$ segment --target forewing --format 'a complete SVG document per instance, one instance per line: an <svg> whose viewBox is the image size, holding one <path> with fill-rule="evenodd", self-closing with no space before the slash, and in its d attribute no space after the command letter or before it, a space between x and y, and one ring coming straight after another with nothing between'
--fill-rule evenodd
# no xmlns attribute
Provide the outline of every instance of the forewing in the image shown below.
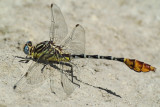
<svg viewBox="0 0 160 107"><path fill-rule="evenodd" d="M63 15L62 14L62 13L59 7L55 4L51 4L51 18L52 22L51 23L50 36L51 40L57 43L58 45L65 37L66 35L67 37L68 31L67 25L66 23Z"/></svg>
<svg viewBox="0 0 160 107"><path fill-rule="evenodd" d="M45 65L40 63L34 62L33 61L29 68L27 72L25 74L14 86L15 91L21 93L31 91L41 85L42 85L43 81L48 77L48 72L49 72L46 66L43 66Z"/></svg>
<svg viewBox="0 0 160 107"><path fill-rule="evenodd" d="M27 92L32 90L41 85L46 78L48 77L50 69L49 68L47 64L48 63L42 62L44 63L40 63L42 60L43 59L46 57L48 57L49 53L48 55L47 53L50 48L48 47L50 46L48 43L44 49L42 49L42 53L44 51L46 52L42 54L37 60L37 61L32 62L32 63L23 77L15 84L13 88L16 90L14 91L21 92Z"/></svg>
<svg viewBox="0 0 160 107"><path fill-rule="evenodd" d="M84 54L85 52L85 31L83 27L81 25L77 24L74 28L70 35L62 42L61 46L65 48L63 48L64 50L65 51L72 54Z"/></svg>

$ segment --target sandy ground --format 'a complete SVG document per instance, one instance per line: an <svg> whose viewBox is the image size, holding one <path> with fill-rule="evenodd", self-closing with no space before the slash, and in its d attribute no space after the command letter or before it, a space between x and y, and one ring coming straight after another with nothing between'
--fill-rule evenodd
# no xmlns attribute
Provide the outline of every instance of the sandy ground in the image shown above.
<svg viewBox="0 0 160 107"><path fill-rule="evenodd" d="M129 107L160 107L160 75L159 70L160 60L160 42L159 44L160 38L160 1L156 0L117 0L113 1L109 0L78 0L49 0L48 2L43 0L1 0L0 3L0 73L0 106L42 106L63 106L67 107L84 106L88 106ZM49 40L50 14L50 5L53 1L55 3L60 7L68 25L69 31L70 32L74 26L78 23L82 25L86 32L86 54L113 55L111 56L133 58L149 63L157 68L156 72L142 73L138 73L131 70L124 64L115 61L82 59L78 61L81 71L80 76L82 81L101 88L101 89L96 88L82 84L80 88L76 88L69 98L65 100L61 100L51 92L48 78L43 85L28 93L21 94L17 93L13 90L13 86L27 70L30 64L19 63L17 59L13 60L13 55L26 57L22 50L23 46L26 41L30 40L36 43L46 40Z"/></svg>

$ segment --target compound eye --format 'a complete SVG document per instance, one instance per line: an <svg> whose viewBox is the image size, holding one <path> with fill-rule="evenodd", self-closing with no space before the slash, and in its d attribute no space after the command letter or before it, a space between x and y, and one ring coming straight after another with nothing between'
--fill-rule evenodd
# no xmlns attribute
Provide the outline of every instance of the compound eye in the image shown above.
<svg viewBox="0 0 160 107"><path fill-rule="evenodd" d="M24 53L28 55L29 53L29 47L26 45L24 48Z"/></svg>
<svg viewBox="0 0 160 107"><path fill-rule="evenodd" d="M25 43L29 46L32 46L32 42L31 41L27 41L27 43Z"/></svg>

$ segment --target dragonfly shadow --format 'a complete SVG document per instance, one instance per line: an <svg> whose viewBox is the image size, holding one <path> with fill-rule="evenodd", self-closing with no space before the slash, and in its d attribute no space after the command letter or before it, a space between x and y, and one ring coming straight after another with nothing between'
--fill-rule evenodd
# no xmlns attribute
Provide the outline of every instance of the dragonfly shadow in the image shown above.
<svg viewBox="0 0 160 107"><path fill-rule="evenodd" d="M117 97L122 98L122 97L111 90L109 90L109 89L98 86L92 85L83 81L79 79L75 76L73 75L69 75L73 77L72 78L76 79L76 80L85 85L90 86L97 89L102 90L108 93ZM63 70L55 64L59 64L71 67L73 66L69 63L61 62L51 62L53 63L49 62L40 61L40 62L37 63L43 63L44 65L45 66L41 69L42 73L43 71L47 64L48 64L55 69L57 69L59 71ZM18 61L20 62L23 63L28 63L30 60L35 61L37 60L30 58L26 57L14 56L15 58L19 58L22 59ZM70 74L72 73L70 72L72 71L68 70L63 71L66 72ZM77 85L79 84L75 83L74 83L73 79L69 79L71 82ZM80 88L80 85L79 86Z"/></svg>
<svg viewBox="0 0 160 107"><path fill-rule="evenodd" d="M84 82L80 80L77 80L83 84L87 85L88 86L92 86L90 87L96 88L100 90L102 90L117 97L121 98L121 96L117 94L111 90L110 90L106 88L101 87L92 85L88 83Z"/></svg>

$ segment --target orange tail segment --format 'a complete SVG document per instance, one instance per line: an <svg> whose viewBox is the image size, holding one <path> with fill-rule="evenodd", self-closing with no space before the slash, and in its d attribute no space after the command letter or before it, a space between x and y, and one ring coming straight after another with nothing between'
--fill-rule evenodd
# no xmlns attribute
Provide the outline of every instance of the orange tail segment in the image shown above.
<svg viewBox="0 0 160 107"><path fill-rule="evenodd" d="M155 73L156 68L150 65L140 61L134 59L130 59L124 58L124 63L131 69L132 69L137 72L145 72L154 71Z"/></svg>

